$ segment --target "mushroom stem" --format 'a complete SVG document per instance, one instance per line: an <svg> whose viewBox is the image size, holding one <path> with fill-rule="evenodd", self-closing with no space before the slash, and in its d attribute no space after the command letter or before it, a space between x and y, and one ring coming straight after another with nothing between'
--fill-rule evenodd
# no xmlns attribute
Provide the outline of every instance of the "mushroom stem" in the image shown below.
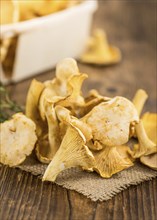
<svg viewBox="0 0 157 220"><path fill-rule="evenodd" d="M26 116L33 120L35 122L36 126L36 132L38 137L41 136L42 132L43 129L41 128L45 127L45 124L41 119L38 107L40 97L44 89L44 84L34 79L33 79L29 88L28 95L27 93L26 106Z"/></svg>
<svg viewBox="0 0 157 220"><path fill-rule="evenodd" d="M86 51L84 52L80 58L81 61L83 62L90 63L94 64L103 65L113 64L119 62L121 59L121 53L119 49L108 44L107 36L106 36L105 32L101 29L96 29L94 32L93 37L92 37L89 39Z"/></svg>
<svg viewBox="0 0 157 220"><path fill-rule="evenodd" d="M141 89L139 89L136 93L132 101L136 108L139 116L140 116L144 105L148 97L147 93L145 91Z"/></svg>
<svg viewBox="0 0 157 220"><path fill-rule="evenodd" d="M92 137L92 131L90 127L91 126L89 126L84 122L73 116L71 116L71 114L69 110L61 106L56 106L55 108L57 116L60 121L66 123L64 124L69 124L69 123L73 125L73 126L78 128L84 135L86 139L86 141L89 141Z"/></svg>
<svg viewBox="0 0 157 220"><path fill-rule="evenodd" d="M134 146L133 155L132 153L133 158L138 158L144 155L147 155L157 152L157 148L156 144L149 139L145 131L142 121L140 119L139 124L138 122L135 126L135 129L139 143L140 144L134 145Z"/></svg>
<svg viewBox="0 0 157 220"><path fill-rule="evenodd" d="M106 51L108 52L109 50L109 46L106 34L103 30L99 29L96 29L94 34L95 38L95 42L96 40L95 44L97 45L97 49L102 56L104 56L105 53L105 57L106 56L108 56L111 54L107 53L104 52Z"/></svg>
<svg viewBox="0 0 157 220"><path fill-rule="evenodd" d="M155 113L150 113L148 112L143 115L141 120L142 120L145 130L147 134L150 139L151 140L155 143L157 144L157 114Z"/></svg>
<svg viewBox="0 0 157 220"><path fill-rule="evenodd" d="M49 103L49 105L47 101L46 107L45 105L46 110L45 112L48 125L48 133L49 147L50 145L49 150L49 158L51 158L51 160L56 153L60 145L61 141L59 137L61 137L57 134L59 134L59 125L58 120L56 116L55 109L53 105L53 103Z"/></svg>
<svg viewBox="0 0 157 220"><path fill-rule="evenodd" d="M60 147L50 164L48 166L45 172L43 177L43 181L47 180L48 181L55 181L56 178L60 172L66 169L73 167L82 166L80 167L90 168L93 166L94 162L94 158L91 152L86 145L85 146L86 141L84 136L80 130L73 126L70 126L67 131L64 137Z"/></svg>

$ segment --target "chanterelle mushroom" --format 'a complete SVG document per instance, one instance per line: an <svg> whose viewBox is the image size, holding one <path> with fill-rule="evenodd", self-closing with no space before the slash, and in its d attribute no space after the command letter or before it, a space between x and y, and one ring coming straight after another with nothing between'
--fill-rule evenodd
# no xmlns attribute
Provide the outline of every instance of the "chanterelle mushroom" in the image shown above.
<svg viewBox="0 0 157 220"><path fill-rule="evenodd" d="M127 99L123 97L116 97L106 102L104 102L94 107L88 114L84 116L81 120L91 127L94 141L96 140L103 144L105 146L113 146L122 145L128 142L130 134L130 128L131 122L140 120L139 119L138 114L134 105Z"/></svg>
<svg viewBox="0 0 157 220"><path fill-rule="evenodd" d="M77 105L81 105L84 104L84 98L80 95L82 83L87 76L88 75L79 73L79 69L78 69L76 61L71 58L66 58L57 64L56 71L56 77L53 81L48 81L44 83L45 87L40 97L38 109L39 109L41 118L47 125L48 130L46 135L44 135L44 142L41 138L38 142L36 150L37 156L41 162L46 162L51 160L58 149L60 144L59 125L56 115L54 107L57 105L61 105L72 108L74 111ZM46 142L46 137L48 139Z"/></svg>
<svg viewBox="0 0 157 220"><path fill-rule="evenodd" d="M138 114L134 105L128 100L122 97L116 97L112 99L105 102L103 102L96 106L86 115L80 120L70 114L70 111L60 106L55 106L57 115L60 121L64 121L66 123L70 123L74 126L81 130L85 137L86 137L87 145L92 151L95 158L95 162L94 166L86 170L96 170L103 177L107 178L120 171L129 167L133 165L128 153L126 153L127 147L117 146L124 144L129 141L130 135L130 130L131 122L139 120Z"/></svg>
<svg viewBox="0 0 157 220"><path fill-rule="evenodd" d="M13 0L9 0L11 1L1 1L1 8L4 10L1 10L0 20L0 24L3 24L1 25L5 24L14 23L18 21L19 20L18 5L17 1ZM6 15L7 13L7 17Z"/></svg>
<svg viewBox="0 0 157 220"><path fill-rule="evenodd" d="M142 156L140 159L141 163L142 163L151 168L155 170L157 170L157 153L153 153L155 154L151 154L146 156Z"/></svg>
<svg viewBox="0 0 157 220"><path fill-rule="evenodd" d="M107 65L117 63L121 60L121 53L119 49L108 44L106 35L104 31L100 29L96 29L94 33L94 36L89 40L86 51L84 53L81 57L80 60L83 62L93 64L103 65Z"/></svg>
<svg viewBox="0 0 157 220"><path fill-rule="evenodd" d="M66 58L62 60L57 64L56 69L56 75L57 79L58 79L64 83L67 82L70 77L74 75L79 75L79 70L77 64L77 63L74 59L70 58Z"/></svg>
<svg viewBox="0 0 157 220"><path fill-rule="evenodd" d="M49 165L48 166L44 174L43 179L44 180L51 181L55 181L56 178L59 173L64 170L68 168L80 166L89 169L94 166L94 158L91 152L86 145L86 140L84 136L81 131L77 128L73 126L70 126L67 131L64 137L60 147L56 154Z"/></svg>
<svg viewBox="0 0 157 220"><path fill-rule="evenodd" d="M157 114L153 113L150 113L148 112L144 114L141 119L143 123L144 128L146 132L146 133L150 140L157 144Z"/></svg>
<svg viewBox="0 0 157 220"><path fill-rule="evenodd" d="M134 147L133 152L130 152L133 158L139 158L139 157L155 153L157 152L157 147L156 143L152 142L148 137L144 128L142 121L140 119L140 122L135 125L135 129L139 143L139 144L134 145Z"/></svg>
<svg viewBox="0 0 157 220"><path fill-rule="evenodd" d="M61 105L65 107L70 107L74 112L76 111L77 113L77 107L79 106L83 106L84 104L84 99L81 93L81 87L84 80L88 77L87 74L80 73L77 64L75 60L71 58L66 58L57 64L56 71L56 78L55 78L51 81L46 81L45 84L45 88L41 95L39 104L39 108L42 119L45 120L45 112L44 105L45 99L47 102L47 100L52 102L57 105Z"/></svg>
<svg viewBox="0 0 157 220"><path fill-rule="evenodd" d="M38 142L36 148L36 154L38 158L41 162L48 163L50 162L60 146L61 140L59 133L59 124L57 119L53 102L50 102L45 100L44 105L45 103L44 109L45 107L45 112L47 127L47 133L42 135L38 138Z"/></svg>
<svg viewBox="0 0 157 220"><path fill-rule="evenodd" d="M20 164L21 163L25 160L26 156L30 155L32 151L34 148L37 138L35 132L36 127L33 121L21 113L16 113L18 114L13 115L12 119L7 121L1 124L0 129L1 142L0 143L0 162L7 165L11 166L15 166Z"/></svg>
<svg viewBox="0 0 157 220"><path fill-rule="evenodd" d="M47 81L43 84L37 81L33 81L28 94L26 110L27 115L34 120L37 125L38 144L37 142L36 152L38 159L42 162L50 163L44 175L43 180L47 180L54 181L59 173L63 170L71 167L80 166L84 169L91 171L96 170L103 177L107 178L120 171L133 165L134 158L156 152L154 144L147 136L139 118L141 112L147 96L144 90L138 90L132 102L125 98L118 96L114 98L110 98L102 96L95 90L91 90L89 96L85 100L81 93L81 87L83 82L87 75L79 72L76 61L69 58L62 61L57 65L56 72L56 78L51 81ZM135 147L134 151L130 153L129 148L125 145L131 137L136 135L140 143L138 148ZM128 152L131 154L131 158Z"/></svg>
<svg viewBox="0 0 157 220"><path fill-rule="evenodd" d="M38 107L39 103L39 100L42 93L45 87L44 88L44 84L34 79L33 79L30 86L27 94L26 105L26 116L29 118L33 120L36 125L36 132L38 137L41 136L42 133L45 126L45 124L41 118Z"/></svg>
<svg viewBox="0 0 157 220"><path fill-rule="evenodd" d="M14 0L6 1L1 0L0 3L2 11L1 9L0 14L0 24L3 25L11 23L14 23L19 21L18 2ZM5 59L7 55L8 51L8 50L13 41L13 38L4 36L4 38L0 40L0 58L1 64ZM2 37L2 32L1 34L1 39Z"/></svg>
<svg viewBox="0 0 157 220"><path fill-rule="evenodd" d="M26 103L26 116L33 120L36 125L36 132L38 140L37 144L36 145L36 153L39 160L40 161L46 163L50 162L50 159L47 159L45 155L46 154L47 154L47 149L49 149L48 134L48 127L47 122L42 119L40 114L38 106L39 106L39 100L43 91L45 87L44 84L34 79L31 83L27 96ZM42 149L41 151L41 147L42 145ZM45 152L46 150L46 153Z"/></svg>
<svg viewBox="0 0 157 220"><path fill-rule="evenodd" d="M152 142L153 140L153 143L157 144L157 114L153 113L147 113L149 112L145 113L142 117L142 119L143 125L147 135ZM141 156L140 159L141 162L151 168L157 170L157 153L152 153L154 154L150 154L145 156ZM157 150L157 145L156 147L156 152Z"/></svg>
<svg viewBox="0 0 157 220"><path fill-rule="evenodd" d="M144 105L148 97L147 93L143 90L141 89L139 89L136 93L132 101L136 108L139 116L140 116L141 113Z"/></svg>
<svg viewBox="0 0 157 220"><path fill-rule="evenodd" d="M47 81L43 84L45 84L45 88L41 95L39 104L39 108L41 116L44 121L45 117L45 113L44 104L45 100L47 100L51 101L54 103L58 101L57 98L58 96L60 100L61 96L63 98L67 97L69 94L69 87L68 89L69 80L74 76L80 75L79 70L77 64L75 60L71 58L66 58L59 62L56 67L56 77L52 80ZM57 100L54 100L54 96L55 98ZM70 93L71 95L71 90ZM53 99L53 101L51 100Z"/></svg>

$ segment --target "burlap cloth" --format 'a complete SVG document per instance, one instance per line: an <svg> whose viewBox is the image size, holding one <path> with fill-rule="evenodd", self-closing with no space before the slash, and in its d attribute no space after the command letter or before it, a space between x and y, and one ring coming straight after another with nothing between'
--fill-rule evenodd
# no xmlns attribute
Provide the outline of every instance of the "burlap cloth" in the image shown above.
<svg viewBox="0 0 157 220"><path fill-rule="evenodd" d="M98 201L96 200L102 201L110 199L118 193L127 188L131 185L136 185L144 181L150 180L155 177L157 176L157 171L151 169L137 162L134 166L129 168L114 175L113 176L112 178L106 179L101 178L97 173L89 173L78 168L74 168L68 169L59 174L55 183L68 189L77 191L77 192L81 193L89 198L94 201ZM42 164L35 159L34 156L32 156L27 158L25 162L21 165L17 167L20 168L20 169L31 173L40 177L41 178L47 166L48 165Z"/></svg>

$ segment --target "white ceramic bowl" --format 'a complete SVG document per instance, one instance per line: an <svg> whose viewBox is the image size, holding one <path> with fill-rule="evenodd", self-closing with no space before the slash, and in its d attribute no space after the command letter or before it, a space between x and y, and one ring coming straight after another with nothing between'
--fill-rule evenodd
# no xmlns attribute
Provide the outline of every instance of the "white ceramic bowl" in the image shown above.
<svg viewBox="0 0 157 220"><path fill-rule="evenodd" d="M87 0L75 6L56 13L27 21L17 23L9 25L1 25L1 37L4 38L17 35L19 36L18 41L13 69L12 77L12 81L16 82L23 79L45 71L54 67L58 61L66 57L72 57L77 58L82 52L85 46L86 41L89 35L93 14L97 8L97 1L95 0L91 1ZM1 66L1 81L6 82L7 80Z"/></svg>

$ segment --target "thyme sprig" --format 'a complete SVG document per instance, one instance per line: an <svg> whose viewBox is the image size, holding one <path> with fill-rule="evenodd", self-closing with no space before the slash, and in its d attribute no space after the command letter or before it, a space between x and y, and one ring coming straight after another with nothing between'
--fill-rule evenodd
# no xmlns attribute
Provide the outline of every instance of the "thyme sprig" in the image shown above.
<svg viewBox="0 0 157 220"><path fill-rule="evenodd" d="M4 122L4 121L9 119L12 115L13 114L19 112L23 112L24 110L24 108L16 103L15 101L11 100L11 99L7 90L5 86L1 83L0 84L0 123Z"/></svg>

